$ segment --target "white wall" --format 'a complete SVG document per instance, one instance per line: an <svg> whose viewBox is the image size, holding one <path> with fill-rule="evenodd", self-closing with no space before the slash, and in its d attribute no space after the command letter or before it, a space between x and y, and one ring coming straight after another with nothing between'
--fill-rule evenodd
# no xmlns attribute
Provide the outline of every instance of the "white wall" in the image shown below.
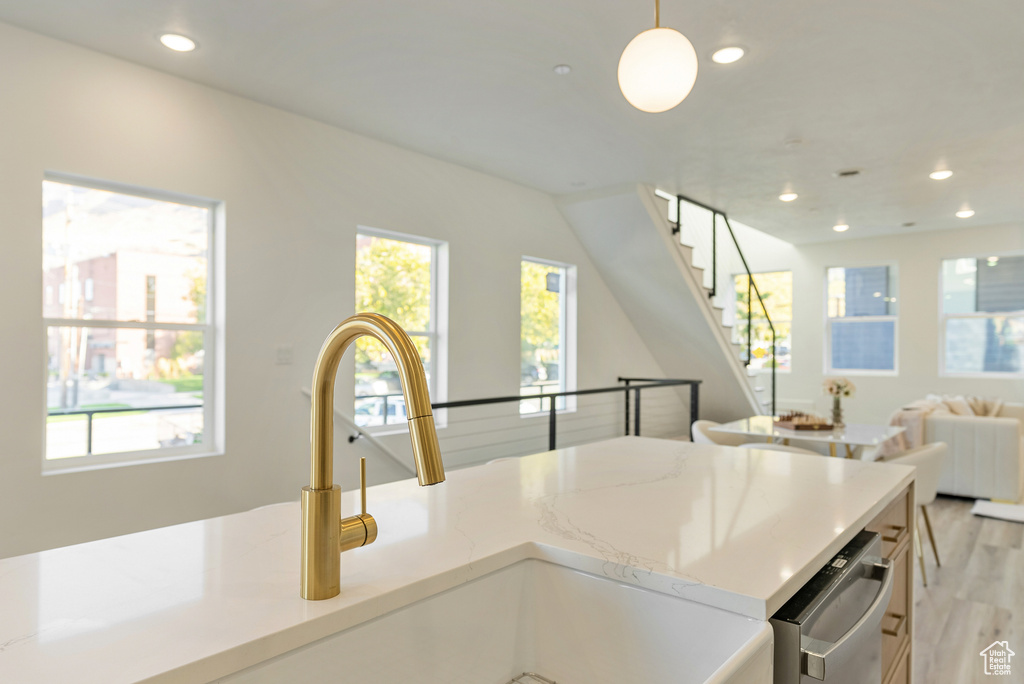
<svg viewBox="0 0 1024 684"><path fill-rule="evenodd" d="M309 385L316 353L329 330L353 311L355 231L361 225L416 234L450 242L450 400L517 393L519 379L519 259L524 254L578 265L579 387L613 385L618 374L661 375L645 345L595 271L551 197L523 187L19 29L0 24L0 268L5 296L0 299L0 510L0 557L242 510L271 502L295 499L308 479L309 403L299 390ZM42 477L41 472L45 363L41 302L41 179L50 170L212 198L226 202L226 452L223 456ZM544 420L520 421L512 404L503 423L513 430L460 439L455 424L442 432L442 449L451 451L450 466L488 456L484 443L520 439L532 428L535 450L545 449ZM347 490L355 484L355 454L369 456L371 483L406 475L363 444L349 447L340 429L336 437L337 479ZM339 374L339 407L351 413L351 360ZM276 346L293 345L294 365L274 365ZM619 425L588 431L578 427L577 439L617 433ZM409 451L406 435L384 438L403 457Z"/></svg>
<svg viewBox="0 0 1024 684"><path fill-rule="evenodd" d="M833 266L853 266L895 263L898 269L898 377L849 376L858 388L856 396L843 401L846 421L887 423L892 412L907 402L930 393L990 396L1024 402L1024 382L1018 380L939 377L939 295L941 260L952 257L997 255L1024 252L1024 228L1020 224L915 233L881 238L835 240L825 243L796 246L753 234L740 237L753 271L793 270L793 316L792 373L778 375L779 406L796 408L811 400L822 414L831 406L820 390L824 374L825 297L824 290L826 268Z"/></svg>

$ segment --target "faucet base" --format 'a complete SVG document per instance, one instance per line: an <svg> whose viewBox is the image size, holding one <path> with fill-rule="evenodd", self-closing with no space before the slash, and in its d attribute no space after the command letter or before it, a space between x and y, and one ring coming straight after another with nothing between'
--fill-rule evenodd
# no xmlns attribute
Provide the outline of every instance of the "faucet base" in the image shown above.
<svg viewBox="0 0 1024 684"><path fill-rule="evenodd" d="M335 484L331 489L313 489L307 486L302 488L301 499L301 535L302 555L301 578L301 597L308 600L320 600L334 597L340 593L340 519L341 487Z"/></svg>

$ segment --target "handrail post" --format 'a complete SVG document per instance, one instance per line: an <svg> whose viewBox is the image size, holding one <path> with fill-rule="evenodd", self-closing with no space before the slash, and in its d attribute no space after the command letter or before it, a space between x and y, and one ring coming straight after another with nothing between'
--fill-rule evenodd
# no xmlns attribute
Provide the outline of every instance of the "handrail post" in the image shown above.
<svg viewBox="0 0 1024 684"><path fill-rule="evenodd" d="M641 411L640 392L640 388L637 388L633 391L635 392L634 423L634 428L633 432L634 436L640 436L640 417Z"/></svg>
<svg viewBox="0 0 1024 684"><path fill-rule="evenodd" d="M625 399L625 429L624 433L627 437L630 433L629 431L630 409L630 394L629 389L630 383L630 379L624 379L625 385L627 389L624 391Z"/></svg>
<svg viewBox="0 0 1024 684"><path fill-rule="evenodd" d="M554 396L549 396L549 450L556 450L556 402Z"/></svg>
<svg viewBox="0 0 1024 684"><path fill-rule="evenodd" d="M87 418L87 448L86 455L92 455L93 429L93 412L89 412L86 414Z"/></svg>
<svg viewBox="0 0 1024 684"><path fill-rule="evenodd" d="M776 379L777 357L776 335L773 325L772 328L772 364L771 409L772 416L777 415L776 408Z"/></svg>
<svg viewBox="0 0 1024 684"><path fill-rule="evenodd" d="M709 298L715 298L717 291L717 229L717 212L712 212L712 229L711 233L712 249L712 286L709 294Z"/></svg>
<svg viewBox="0 0 1024 684"><path fill-rule="evenodd" d="M748 273L748 299L747 306L748 310L747 319L747 340L746 363L748 369L752 362L752 283L753 281L752 274Z"/></svg>
<svg viewBox="0 0 1024 684"><path fill-rule="evenodd" d="M692 439L692 425L699 420L699 383L692 383L690 386L690 409L691 441Z"/></svg>

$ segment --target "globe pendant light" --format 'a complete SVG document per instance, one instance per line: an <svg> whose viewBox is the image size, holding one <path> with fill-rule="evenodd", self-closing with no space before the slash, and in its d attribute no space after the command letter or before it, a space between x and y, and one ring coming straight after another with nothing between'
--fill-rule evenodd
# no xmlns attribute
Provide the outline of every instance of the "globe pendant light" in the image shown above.
<svg viewBox="0 0 1024 684"><path fill-rule="evenodd" d="M660 0L655 0L655 28L640 33L627 45L621 56L618 68L618 82L623 95L631 105L645 112L658 113L672 109L686 98L695 83L698 67L696 52L688 39L676 30L660 27Z"/></svg>

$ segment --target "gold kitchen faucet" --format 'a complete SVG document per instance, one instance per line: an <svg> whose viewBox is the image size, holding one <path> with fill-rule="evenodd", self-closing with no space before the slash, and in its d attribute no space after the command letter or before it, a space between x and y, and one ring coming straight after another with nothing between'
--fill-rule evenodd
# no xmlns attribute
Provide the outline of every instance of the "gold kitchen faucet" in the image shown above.
<svg viewBox="0 0 1024 684"><path fill-rule="evenodd" d="M365 460L360 465L362 506L361 514L340 519L341 488L333 482L333 412L335 379L340 361L348 347L359 337L369 335L384 344L395 361L404 394L414 460L420 487L444 482L445 475L432 414L426 378L418 351L407 333L390 318L374 313L361 313L348 318L336 327L324 342L315 365L312 384L311 437L311 485L302 488L301 501L302 518L301 537L301 597L308 600L319 600L334 597L340 593L340 552L372 543L377 537L377 523L366 511L365 480Z"/></svg>

